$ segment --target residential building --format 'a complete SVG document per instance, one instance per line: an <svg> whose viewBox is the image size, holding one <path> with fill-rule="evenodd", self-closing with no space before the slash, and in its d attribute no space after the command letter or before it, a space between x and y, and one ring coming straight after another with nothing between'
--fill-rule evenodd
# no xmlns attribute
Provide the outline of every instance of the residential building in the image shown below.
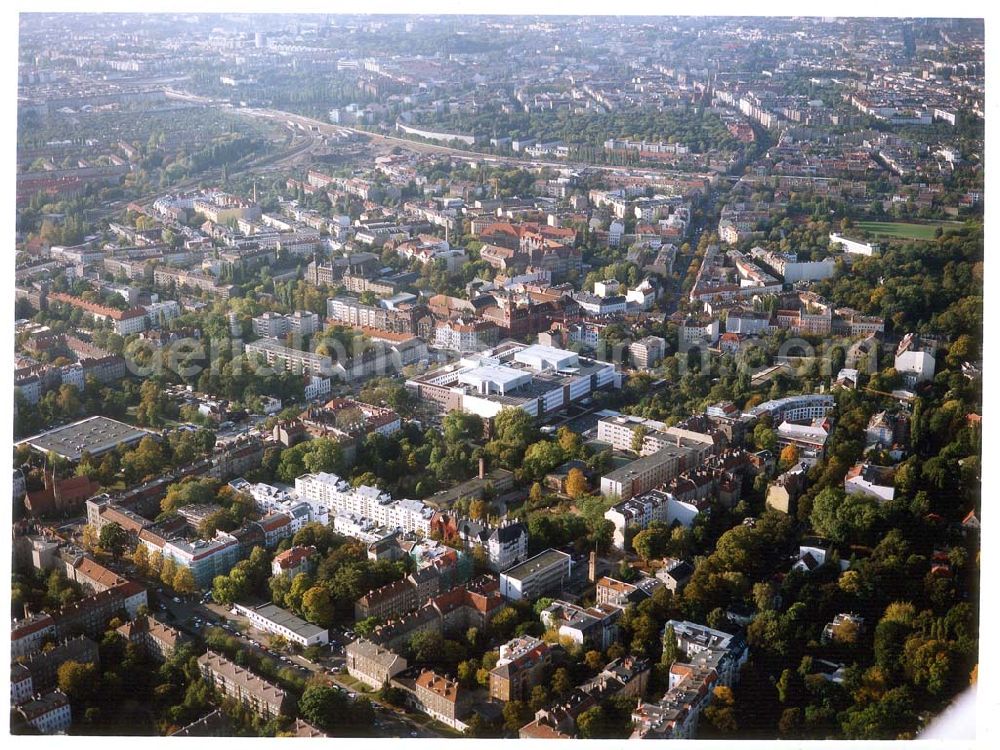
<svg viewBox="0 0 1000 750"><path fill-rule="evenodd" d="M315 547L295 546L289 549L279 553L272 559L272 576L282 576L292 579L300 573L311 573L316 552Z"/></svg>
<svg viewBox="0 0 1000 750"><path fill-rule="evenodd" d="M528 551L528 533L526 525L522 522L504 523L492 531L489 536L486 545L490 566L493 570L498 572L506 570L512 566L527 559Z"/></svg>
<svg viewBox="0 0 1000 750"><path fill-rule="evenodd" d="M641 369L654 369L664 357L666 349L666 341L662 337L652 336L647 336L630 344L629 351L634 367Z"/></svg>
<svg viewBox="0 0 1000 750"><path fill-rule="evenodd" d="M638 531L644 529L654 520L660 521L671 527L675 522L688 528L706 505L704 501L681 501L666 491L653 490L644 494L621 501L605 512L604 517L614 523L613 544L616 549L624 550L630 528Z"/></svg>
<svg viewBox="0 0 1000 750"><path fill-rule="evenodd" d="M685 661L676 661L670 666L668 692L656 703L639 702L632 716L634 728L631 739L686 739L695 736L701 712L711 703L716 686L732 686L738 680L739 672L750 653L741 638L694 623L669 620L665 628L665 634L672 628Z"/></svg>
<svg viewBox="0 0 1000 750"><path fill-rule="evenodd" d="M345 664L350 676L377 690L394 677L407 668L407 662L403 657L366 639L359 639L347 645L345 652Z"/></svg>
<svg viewBox="0 0 1000 750"><path fill-rule="evenodd" d="M289 330L289 322L287 318L279 313L267 311L260 315L252 318L252 327L255 335L266 338L272 338L276 339L284 336Z"/></svg>
<svg viewBox="0 0 1000 750"><path fill-rule="evenodd" d="M135 582L127 581L65 606L55 616L57 632L61 638L80 633L99 638L105 631L108 620L124 611L129 618L134 618L141 606L148 606L147 593L145 587Z"/></svg>
<svg viewBox="0 0 1000 750"><path fill-rule="evenodd" d="M71 725L72 721L70 703L68 697L60 690L53 691L40 695L18 706L16 711L31 726L44 735L65 734Z"/></svg>
<svg viewBox="0 0 1000 750"><path fill-rule="evenodd" d="M894 470L890 467L876 466L864 462L854 465L847 473L844 480L844 493L871 497L883 503L891 501L894 497L895 490L894 483Z"/></svg>
<svg viewBox="0 0 1000 750"><path fill-rule="evenodd" d="M467 692L455 681L439 675L430 670L422 670L420 675L415 679L411 705L448 726L463 732L468 726L465 721L471 711L470 698Z"/></svg>
<svg viewBox="0 0 1000 750"><path fill-rule="evenodd" d="M117 630L126 640L138 646L149 656L159 662L164 662L171 658L179 645L187 639L182 633L151 616L146 615L137 617L133 620L120 626Z"/></svg>
<svg viewBox="0 0 1000 750"><path fill-rule="evenodd" d="M547 628L556 630L561 637L567 637L574 643L601 651L606 650L612 643L617 642L619 633L618 624L623 608L615 605L598 603L594 606L585 608L562 600L555 600L540 613L540 619Z"/></svg>
<svg viewBox="0 0 1000 750"><path fill-rule="evenodd" d="M275 366L280 369L312 375L327 376L333 371L333 362L329 356L318 354L314 352L304 351L285 346L279 340L271 338L264 338L245 345L245 353L257 356L269 366Z"/></svg>
<svg viewBox="0 0 1000 750"><path fill-rule="evenodd" d="M833 395L825 394L803 394L765 402L750 409L744 416L756 418L766 415L770 416L773 424L779 424L783 421L795 422L815 419L819 417L824 417L835 407L835 399Z"/></svg>
<svg viewBox="0 0 1000 750"><path fill-rule="evenodd" d="M650 660L629 655L610 661L591 681L580 686L580 691L603 700L620 695L638 698L645 694L652 671Z"/></svg>
<svg viewBox="0 0 1000 750"><path fill-rule="evenodd" d="M597 605L612 605L623 608L632 603L638 603L651 597L656 590L663 587L663 582L655 578L645 576L638 579L635 583L630 583L605 576L598 579L595 584L595 600Z"/></svg>
<svg viewBox="0 0 1000 750"><path fill-rule="evenodd" d="M11 662L11 705L15 706L29 700L34 694L33 682L30 671L22 664L15 662Z"/></svg>
<svg viewBox="0 0 1000 750"><path fill-rule="evenodd" d="M673 594L678 594L683 588L693 575L694 569L692 565L687 561L671 558L665 558L663 566L656 571L656 578L664 583L667 589Z"/></svg>
<svg viewBox="0 0 1000 750"><path fill-rule="evenodd" d="M901 375L906 386L913 389L917 384L933 379L936 365L933 350L933 345L925 345L916 334L908 333L902 340L897 348L894 361L894 368Z"/></svg>
<svg viewBox="0 0 1000 750"><path fill-rule="evenodd" d="M696 451L690 448L668 445L649 455L641 457L601 477L601 494L607 497L615 497L625 500L641 494L668 482L673 478L695 465Z"/></svg>
<svg viewBox="0 0 1000 750"><path fill-rule="evenodd" d="M44 613L35 613L20 621L16 620L11 625L11 658L13 659L37 652L46 640L55 640L56 634L56 624L54 619L51 615Z"/></svg>
<svg viewBox="0 0 1000 750"><path fill-rule="evenodd" d="M806 473L810 465L802 461L779 476L769 484L765 501L767 507L789 515L796 515L797 499L805 488L806 480Z"/></svg>
<svg viewBox="0 0 1000 750"><path fill-rule="evenodd" d="M498 701L526 700L530 697L531 689L540 683L552 662L553 655L551 647L545 642L531 636L520 636L500 646L498 664L490 671L489 686L490 698Z"/></svg>
<svg viewBox="0 0 1000 750"><path fill-rule="evenodd" d="M223 694L237 700L252 712L265 719L289 714L292 709L292 699L284 690L218 654L210 650L198 658L199 669L206 680Z"/></svg>
<svg viewBox="0 0 1000 750"><path fill-rule="evenodd" d="M22 659L23 666L30 672L33 688L36 692L50 690L57 686L59 666L68 661L74 661L82 664L87 663L99 665L100 661L97 643L85 636L73 637L58 643L52 649L32 654Z"/></svg>
<svg viewBox="0 0 1000 750"><path fill-rule="evenodd" d="M834 641L851 641L865 630L865 619L854 613L838 613L833 620L825 625L821 635L821 643L825 644Z"/></svg>

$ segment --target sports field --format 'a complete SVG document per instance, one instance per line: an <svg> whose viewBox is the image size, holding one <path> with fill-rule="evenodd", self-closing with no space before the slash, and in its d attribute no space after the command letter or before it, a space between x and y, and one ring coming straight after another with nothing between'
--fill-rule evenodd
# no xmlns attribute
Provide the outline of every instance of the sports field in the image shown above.
<svg viewBox="0 0 1000 750"><path fill-rule="evenodd" d="M961 225L960 223L942 222L937 222L922 224L899 222L858 222L857 227L871 233L876 236L915 240L931 240L935 238L935 231L939 226L945 229Z"/></svg>

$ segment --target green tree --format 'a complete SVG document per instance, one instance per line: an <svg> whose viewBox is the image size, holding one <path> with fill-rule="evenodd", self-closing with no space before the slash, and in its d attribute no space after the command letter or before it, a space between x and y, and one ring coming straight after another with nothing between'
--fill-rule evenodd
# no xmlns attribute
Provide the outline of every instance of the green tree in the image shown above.
<svg viewBox="0 0 1000 750"><path fill-rule="evenodd" d="M316 586L306 591L302 598L302 611L305 619L327 629L333 622L335 614L334 606L329 591L324 587Z"/></svg>
<svg viewBox="0 0 1000 750"><path fill-rule="evenodd" d="M531 721L532 715L529 706L522 701L518 700L507 701L502 710L505 728L511 733L516 734L523 726Z"/></svg>
<svg viewBox="0 0 1000 750"><path fill-rule="evenodd" d="M594 706L581 713L577 719L577 725L579 737L583 739L599 739L608 737L608 721L602 706Z"/></svg>
<svg viewBox="0 0 1000 750"><path fill-rule="evenodd" d="M95 664L91 663L82 663L72 660L68 660L59 665L57 672L57 684L60 690L66 694L73 703L84 703L96 695L99 685L100 674Z"/></svg>
<svg viewBox="0 0 1000 750"><path fill-rule="evenodd" d="M99 536L99 544L101 548L106 550L111 553L115 560L118 560L124 552L129 540L129 534L116 522L112 522L102 526Z"/></svg>
<svg viewBox="0 0 1000 750"><path fill-rule="evenodd" d="M663 640L663 651L661 663L669 667L680 659L681 653L677 638L676 633L672 625L668 625L664 633Z"/></svg>
<svg viewBox="0 0 1000 750"><path fill-rule="evenodd" d="M553 674L551 682L552 691L557 695L561 697L568 695L575 685L568 671L565 667L559 667Z"/></svg>

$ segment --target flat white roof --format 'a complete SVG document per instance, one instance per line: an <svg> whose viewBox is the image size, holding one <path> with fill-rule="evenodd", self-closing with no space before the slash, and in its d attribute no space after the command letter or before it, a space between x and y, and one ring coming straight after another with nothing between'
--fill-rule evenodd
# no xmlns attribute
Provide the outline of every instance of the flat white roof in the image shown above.
<svg viewBox="0 0 1000 750"><path fill-rule="evenodd" d="M579 356L574 352L550 346L534 344L514 354L515 361L529 366L536 370L553 369L557 370L569 367L575 367L579 365Z"/></svg>
<svg viewBox="0 0 1000 750"><path fill-rule="evenodd" d="M458 374L458 379L461 383L478 387L481 383L486 382L496 384L503 392L531 379L530 374L514 368L503 366L483 365Z"/></svg>

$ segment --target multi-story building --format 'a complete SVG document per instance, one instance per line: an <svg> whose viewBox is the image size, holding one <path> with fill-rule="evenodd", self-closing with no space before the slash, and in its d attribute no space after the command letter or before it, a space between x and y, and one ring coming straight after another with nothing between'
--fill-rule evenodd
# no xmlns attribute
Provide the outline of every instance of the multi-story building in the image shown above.
<svg viewBox="0 0 1000 750"><path fill-rule="evenodd" d="M146 546L149 553L160 553L164 559L172 559L175 564L191 571L198 586L204 588L210 587L215 576L227 574L240 558L239 540L232 534L218 530L214 539L208 540L199 539L192 542L179 538L168 539L144 529L139 534L139 541Z"/></svg>
<svg viewBox="0 0 1000 750"><path fill-rule="evenodd" d="M120 626L117 630L126 640L138 646L150 657L160 662L164 662L171 658L178 646L186 640L185 636L179 631L161 622L152 616L144 615Z"/></svg>
<svg viewBox="0 0 1000 750"><path fill-rule="evenodd" d="M289 549L279 553L272 559L272 576L282 576L292 579L300 573L307 573L311 572L316 554L316 547L295 546Z"/></svg>
<svg viewBox="0 0 1000 750"><path fill-rule="evenodd" d="M448 726L463 732L468 726L465 721L471 710L468 693L455 681L439 675L430 670L423 670L414 682L411 705Z"/></svg>
<svg viewBox="0 0 1000 750"><path fill-rule="evenodd" d="M435 567L425 567L409 575L405 578L388 584L372 591L358 599L355 604L355 619L359 620L374 617L380 620L392 619L417 608L425 603L440 592L440 573Z"/></svg>
<svg viewBox="0 0 1000 750"><path fill-rule="evenodd" d="M534 599L548 593L558 593L568 581L571 573L572 560L570 555L550 548L505 571L500 574L500 587L502 596L507 600Z"/></svg>
<svg viewBox="0 0 1000 750"><path fill-rule="evenodd" d="M297 477L295 483L296 493L309 503L317 503L327 507L331 515L348 514L371 521L373 526L419 532L425 535L430 535L430 525L434 510L419 501L409 499L394 501L390 495L376 488L362 485L354 488L336 475L320 472Z"/></svg>
<svg viewBox="0 0 1000 750"><path fill-rule="evenodd" d="M491 699L503 701L527 700L533 687L540 683L552 661L552 650L547 643L531 636L520 636L500 646L498 663L489 673L489 693Z"/></svg>
<svg viewBox="0 0 1000 750"><path fill-rule="evenodd" d="M644 529L654 520L662 521L669 526L676 522L686 527L690 527L705 505L702 501L685 501L679 500L671 494L660 490L653 490L640 496L633 497L615 504L603 516L614 524L613 543L617 549L624 550L630 528L636 531Z"/></svg>
<svg viewBox="0 0 1000 750"><path fill-rule="evenodd" d="M407 668L407 662L403 657L366 639L359 639L347 645L345 652L345 664L350 676L377 690L398 674Z"/></svg>
<svg viewBox="0 0 1000 750"><path fill-rule="evenodd" d="M329 375L333 370L333 363L331 357L307 351L303 351L286 346L276 339L264 338L245 345L245 353L256 355L270 366L274 365L280 369L303 373L309 375Z"/></svg>
<svg viewBox="0 0 1000 750"><path fill-rule="evenodd" d="M611 605L624 608L633 603L637 604L651 597L656 590L664 585L660 579L647 576L641 578L633 584L605 576L597 580L595 586L595 601L597 605Z"/></svg>
<svg viewBox="0 0 1000 750"><path fill-rule="evenodd" d="M640 658L629 655L609 662L596 677L578 688L583 692L601 699L605 699L616 696L640 697L645 694L651 674L652 666L648 659Z"/></svg>
<svg viewBox="0 0 1000 750"><path fill-rule="evenodd" d="M905 385L911 388L922 382L932 379L934 375L936 364L933 351L933 346L924 346L916 334L910 333L904 336L897 348L894 361L894 367L901 376Z"/></svg>
<svg viewBox="0 0 1000 750"><path fill-rule="evenodd" d="M903 444L907 441L909 428L909 420L904 414L891 414L883 411L873 415L866 428L866 441L868 445L875 445L884 448L891 448L897 444Z"/></svg>
<svg viewBox="0 0 1000 750"><path fill-rule="evenodd" d="M82 664L87 663L99 665L98 645L92 639L83 636L65 640L49 650L32 654L22 660L22 664L30 671L34 691L45 691L57 687L57 674L59 666L68 661L74 661Z"/></svg>
<svg viewBox="0 0 1000 750"><path fill-rule="evenodd" d="M750 409L744 416L759 418L766 415L771 416L772 424L778 425L783 421L793 422L811 420L824 416L835 407L835 399L833 395L825 394L803 394L765 402Z"/></svg>
<svg viewBox="0 0 1000 750"><path fill-rule="evenodd" d="M209 292L212 295L221 299L228 299L236 288L232 285L219 284L215 277L205 273L171 268L163 266L157 266L153 272L154 285L165 287L188 287Z"/></svg>
<svg viewBox="0 0 1000 750"><path fill-rule="evenodd" d="M550 414L589 397L596 390L619 385L619 377L614 365L584 358L572 352L541 345L528 346L517 342L507 341L491 350L464 357L460 362L430 371L407 382L406 386L421 399L435 402L443 410L459 410L489 418L496 416L505 407L519 408L536 417Z"/></svg>
<svg viewBox="0 0 1000 750"><path fill-rule="evenodd" d="M252 318L252 323L253 331L257 336L276 339L285 335L289 330L289 322L285 315L270 311L266 311L260 315Z"/></svg>
<svg viewBox="0 0 1000 750"><path fill-rule="evenodd" d="M640 458L601 477L601 493L606 497L615 497L626 500L666 483L683 472L697 464L698 449L675 445L666 445L655 452Z"/></svg>
<svg viewBox="0 0 1000 750"><path fill-rule="evenodd" d="M738 680L739 671L750 655L744 642L738 637L694 623L669 620L664 632L674 631L680 651L685 655L686 662L674 662L670 667L668 691L658 703L639 702L632 716L634 728L632 739L681 739L693 737L696 732L700 713L711 703L716 685L730 687Z"/></svg>
<svg viewBox="0 0 1000 750"><path fill-rule="evenodd" d="M63 734L70 728L72 721L70 703L68 698L61 690L55 690L28 701L17 707L18 714L31 726L43 735Z"/></svg>
<svg viewBox="0 0 1000 750"><path fill-rule="evenodd" d="M652 336L647 336L630 344L629 351L634 366L641 369L650 369L656 367L663 358L666 350L666 341L662 337Z"/></svg>
<svg viewBox="0 0 1000 750"><path fill-rule="evenodd" d="M102 636L109 620L124 611L130 619L136 617L140 607L148 605L146 588L137 582L127 581L65 606L55 616L57 633L61 638L80 633L95 637Z"/></svg>
<svg viewBox="0 0 1000 750"><path fill-rule="evenodd" d="M854 254L858 254L866 256L870 256L876 253L879 248L877 244L873 243L865 243L847 238L837 233L830 233L829 240L831 245L840 244L843 248L844 252Z"/></svg>
<svg viewBox="0 0 1000 750"><path fill-rule="evenodd" d="M547 628L556 630L561 637L567 637L573 642L582 646L604 651L613 643L617 642L619 633L618 624L622 611L621 607L610 604L597 604L591 607L583 607L561 600L556 600L540 613L540 619Z"/></svg>
<svg viewBox="0 0 1000 750"><path fill-rule="evenodd" d="M56 624L54 619L51 615L44 613L36 613L19 621L15 620L12 624L11 631L11 655L12 659L32 654L39 650L44 642L56 638Z"/></svg>
<svg viewBox="0 0 1000 750"><path fill-rule="evenodd" d="M282 689L220 655L212 651L208 651L198 658L199 669L204 678L224 695L234 698L254 713L266 719L289 713L292 707L291 697Z"/></svg>
<svg viewBox="0 0 1000 750"><path fill-rule="evenodd" d="M667 589L674 595L678 594L693 575L694 569L692 565L686 561L673 558L666 558L664 566L657 570L656 574L656 578L664 583Z"/></svg>
<svg viewBox="0 0 1000 750"><path fill-rule="evenodd" d="M434 347L441 349L447 349L462 353L477 352L496 345L499 339L499 329L493 321L471 321L467 322L461 319L438 322L435 328Z"/></svg>
<svg viewBox="0 0 1000 750"><path fill-rule="evenodd" d="M22 664L15 662L11 662L11 705L15 706L30 700L34 693L33 681L31 676L31 672Z"/></svg>
<svg viewBox="0 0 1000 750"><path fill-rule="evenodd" d="M490 566L493 570L498 572L506 570L512 566L527 559L528 545L528 534L527 527L520 522L502 524L491 532L489 536L486 545Z"/></svg>
<svg viewBox="0 0 1000 750"><path fill-rule="evenodd" d="M135 307L125 310L121 310L85 300L75 296L59 292L50 292L48 296L50 306L54 302L62 303L81 310L98 321L111 321L115 332L123 336L143 332L146 328L146 311L140 307Z"/></svg>

